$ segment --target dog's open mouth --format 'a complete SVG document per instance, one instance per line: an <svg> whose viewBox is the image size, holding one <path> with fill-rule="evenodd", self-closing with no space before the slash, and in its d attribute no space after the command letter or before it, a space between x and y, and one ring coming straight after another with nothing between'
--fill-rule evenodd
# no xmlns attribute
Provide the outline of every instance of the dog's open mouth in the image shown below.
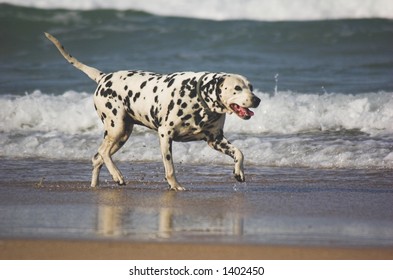
<svg viewBox="0 0 393 280"><path fill-rule="evenodd" d="M243 119L249 120L254 114L254 112L253 112L247 108L243 107L240 106L240 105L233 103L229 105L231 106L230 107L236 115Z"/></svg>

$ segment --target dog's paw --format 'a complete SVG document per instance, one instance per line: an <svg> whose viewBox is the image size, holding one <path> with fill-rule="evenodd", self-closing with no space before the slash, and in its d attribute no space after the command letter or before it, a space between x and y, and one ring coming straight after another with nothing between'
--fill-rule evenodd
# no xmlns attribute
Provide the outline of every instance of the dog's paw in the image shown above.
<svg viewBox="0 0 393 280"><path fill-rule="evenodd" d="M235 179L240 182L245 182L245 176L243 171L237 172L235 170L233 171Z"/></svg>
<svg viewBox="0 0 393 280"><path fill-rule="evenodd" d="M119 185L126 185L125 181L122 175L116 175L118 176L114 176L112 177L114 181L115 182Z"/></svg>
<svg viewBox="0 0 393 280"><path fill-rule="evenodd" d="M174 191L185 191L186 189L182 186L180 184L176 184L172 186L169 186L169 190Z"/></svg>

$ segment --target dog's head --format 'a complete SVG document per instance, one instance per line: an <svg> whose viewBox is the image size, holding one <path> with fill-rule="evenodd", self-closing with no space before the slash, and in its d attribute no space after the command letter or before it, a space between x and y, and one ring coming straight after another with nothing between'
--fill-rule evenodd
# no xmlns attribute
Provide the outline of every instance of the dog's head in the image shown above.
<svg viewBox="0 0 393 280"><path fill-rule="evenodd" d="M261 100L256 96L254 95L252 86L246 78L240 75L232 74L226 74L221 80L218 86L218 94L219 94L221 103L224 105L228 113L235 113L239 117L246 120L250 119L254 114L249 108L257 108Z"/></svg>

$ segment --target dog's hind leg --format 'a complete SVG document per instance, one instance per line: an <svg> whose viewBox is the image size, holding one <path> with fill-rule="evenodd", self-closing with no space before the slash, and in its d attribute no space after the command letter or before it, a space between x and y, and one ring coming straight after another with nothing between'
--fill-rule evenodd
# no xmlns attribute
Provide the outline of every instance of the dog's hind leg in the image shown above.
<svg viewBox="0 0 393 280"><path fill-rule="evenodd" d="M133 123L127 121L122 123L118 129L106 130L103 142L99 148L97 153L92 159L93 168L91 186L95 187L99 185L99 175L101 167L105 163L106 166L114 181L121 185L125 184L123 176L120 171L114 163L111 157L114 154L121 148L128 139L132 131L133 127Z"/></svg>

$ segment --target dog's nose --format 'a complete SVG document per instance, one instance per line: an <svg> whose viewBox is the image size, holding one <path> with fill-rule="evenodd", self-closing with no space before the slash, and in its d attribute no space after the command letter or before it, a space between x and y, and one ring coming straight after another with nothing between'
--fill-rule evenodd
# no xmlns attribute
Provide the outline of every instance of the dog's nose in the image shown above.
<svg viewBox="0 0 393 280"><path fill-rule="evenodd" d="M255 96L253 96L252 101L252 107L256 108L257 107L259 106L261 100L259 100L261 99Z"/></svg>

